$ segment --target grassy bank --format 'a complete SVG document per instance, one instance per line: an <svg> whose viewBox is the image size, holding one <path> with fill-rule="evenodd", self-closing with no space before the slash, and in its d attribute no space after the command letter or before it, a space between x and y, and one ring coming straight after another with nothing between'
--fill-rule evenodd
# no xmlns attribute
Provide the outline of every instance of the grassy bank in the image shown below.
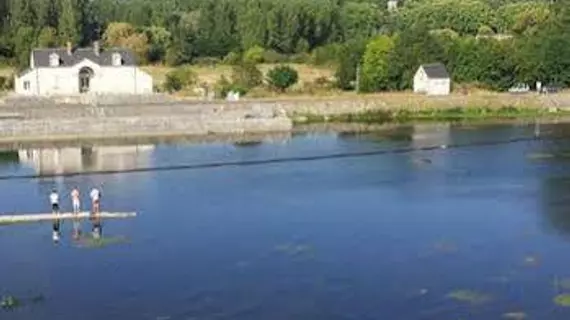
<svg viewBox="0 0 570 320"><path fill-rule="evenodd" d="M504 120L523 119L546 118L552 118L570 115L570 110L539 108L511 107L500 107L496 108L486 107L468 107L462 108L459 107L455 108L412 109L403 109L375 110L356 113L350 113L335 115L303 114L296 114L292 117L295 124L328 123L352 123L379 124L396 123L400 124L416 122L470 122L492 120Z"/></svg>

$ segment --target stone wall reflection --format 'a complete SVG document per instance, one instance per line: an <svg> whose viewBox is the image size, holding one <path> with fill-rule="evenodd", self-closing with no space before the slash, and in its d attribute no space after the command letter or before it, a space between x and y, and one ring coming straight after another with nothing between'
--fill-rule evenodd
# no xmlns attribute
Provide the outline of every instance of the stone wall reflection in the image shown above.
<svg viewBox="0 0 570 320"><path fill-rule="evenodd" d="M81 147L68 147L52 148L30 149L19 150L18 154L21 164L28 166L34 169L37 174L60 174L85 171L126 170L150 165L151 157L155 145L135 145L133 146L103 146Z"/></svg>

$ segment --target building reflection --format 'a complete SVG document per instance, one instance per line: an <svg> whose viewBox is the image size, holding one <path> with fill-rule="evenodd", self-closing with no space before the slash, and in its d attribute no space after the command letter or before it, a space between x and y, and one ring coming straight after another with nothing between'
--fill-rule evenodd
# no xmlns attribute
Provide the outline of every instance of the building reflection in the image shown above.
<svg viewBox="0 0 570 320"><path fill-rule="evenodd" d="M18 150L19 162L34 169L39 174L62 174L74 172L89 171L127 170L143 166L149 166L154 145L137 145L133 146L106 146L72 147L48 148Z"/></svg>

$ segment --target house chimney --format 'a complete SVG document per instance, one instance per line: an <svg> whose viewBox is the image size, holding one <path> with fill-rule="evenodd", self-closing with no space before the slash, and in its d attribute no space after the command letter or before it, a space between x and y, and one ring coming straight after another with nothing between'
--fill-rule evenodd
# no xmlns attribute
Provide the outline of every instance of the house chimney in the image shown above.
<svg viewBox="0 0 570 320"><path fill-rule="evenodd" d="M69 41L67 41L66 46L68 55L71 55L72 53L72 43Z"/></svg>
<svg viewBox="0 0 570 320"><path fill-rule="evenodd" d="M93 44L93 49L96 56L97 54L97 57L100 53L100 48L99 41L94 41Z"/></svg>

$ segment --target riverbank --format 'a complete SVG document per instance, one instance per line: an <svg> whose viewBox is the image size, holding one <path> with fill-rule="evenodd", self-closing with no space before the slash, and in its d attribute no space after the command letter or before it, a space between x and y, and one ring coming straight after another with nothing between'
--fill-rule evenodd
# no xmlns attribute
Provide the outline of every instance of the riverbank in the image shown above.
<svg viewBox="0 0 570 320"><path fill-rule="evenodd" d="M21 142L49 142L83 140L105 140L151 138L194 137L199 140L207 137L210 141L243 136L250 134L258 135L293 132L301 125L321 123L349 123L364 124L370 128L389 124L394 125L422 122L478 122L515 119L527 120L538 119L558 119L570 116L570 94L559 94L546 96L532 95L494 95L430 97L419 95L405 95L385 94L348 97L336 99L313 98L309 99L269 100L245 100L236 102L216 101L179 101L168 103L141 103L131 104L90 105L58 102L29 104L13 101L0 107L0 113L11 116L0 117L0 144L13 144ZM397 104L398 98L409 97L408 104Z"/></svg>

